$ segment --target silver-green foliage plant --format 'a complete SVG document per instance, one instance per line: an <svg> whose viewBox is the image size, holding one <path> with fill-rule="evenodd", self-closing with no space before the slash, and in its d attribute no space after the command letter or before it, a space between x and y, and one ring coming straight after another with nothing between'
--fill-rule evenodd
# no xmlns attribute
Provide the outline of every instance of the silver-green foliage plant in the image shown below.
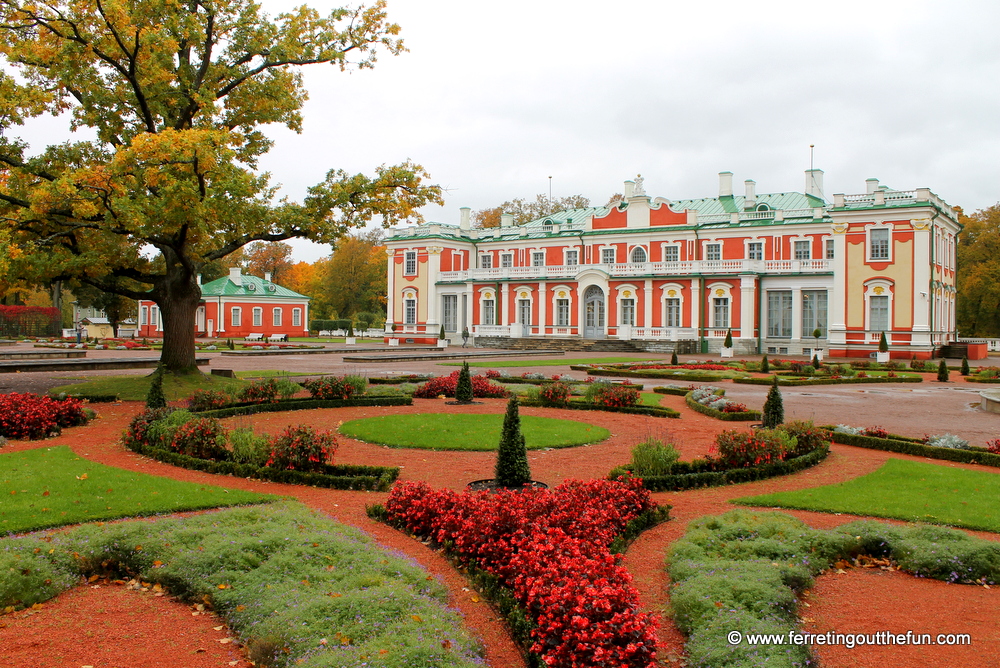
<svg viewBox="0 0 1000 668"><path fill-rule="evenodd" d="M660 476L669 475L674 463L679 459L680 453L671 443L665 443L659 439L650 437L636 445L632 451L631 470L632 474L639 477L650 476Z"/></svg>
<svg viewBox="0 0 1000 668"><path fill-rule="evenodd" d="M82 576L111 572L161 585L181 600L199 602L208 599L258 665L324 668L371 665L393 668L434 666L464 668L481 665L478 646L463 629L459 617L447 608L446 589L419 567L378 547L362 532L331 521L293 502L249 507L184 518L85 526L65 532L4 540L0 548L0 607L25 607L44 601L77 583Z"/></svg>
<svg viewBox="0 0 1000 668"><path fill-rule="evenodd" d="M928 438L926 444L930 446L965 450L970 449L970 442L955 435L948 433L941 435L933 435Z"/></svg>
<svg viewBox="0 0 1000 668"><path fill-rule="evenodd" d="M264 467L270 456L270 441L267 436L255 434L251 428L238 428L229 432L228 436L233 460L240 463L253 465L259 467Z"/></svg>

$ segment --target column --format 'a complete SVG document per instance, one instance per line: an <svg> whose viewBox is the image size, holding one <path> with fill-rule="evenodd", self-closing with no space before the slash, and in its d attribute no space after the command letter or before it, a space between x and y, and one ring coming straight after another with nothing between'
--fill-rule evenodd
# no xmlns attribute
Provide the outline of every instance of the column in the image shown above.
<svg viewBox="0 0 1000 668"><path fill-rule="evenodd" d="M428 255L427 268L426 297L427 318L425 324L424 331L435 336L439 333L440 325L439 313L441 306L436 283L439 277L441 254L444 248L437 246L432 246L427 248Z"/></svg>
<svg viewBox="0 0 1000 668"><path fill-rule="evenodd" d="M701 278L692 278L690 284L691 291L690 302L690 311L691 317L690 326L695 332L696 337L701 337L700 326L700 318L701 304L703 297L701 293Z"/></svg>
<svg viewBox="0 0 1000 668"><path fill-rule="evenodd" d="M802 326L802 292L801 287L792 287L792 341L801 341L803 337ZM811 335L811 332L806 332L807 336Z"/></svg>
<svg viewBox="0 0 1000 668"><path fill-rule="evenodd" d="M549 299L549 295L547 289L547 283L543 281L538 283L538 291L537 295L538 303L538 315L539 335L544 337L546 334L546 328L547 304Z"/></svg>
<svg viewBox="0 0 1000 668"><path fill-rule="evenodd" d="M834 257L832 261L833 277L833 287L828 300L828 353L836 348L842 350L846 350L846 279L847 251L846 234L848 227L847 223L836 223L832 225L834 246ZM858 298L863 299L863 294L859 291Z"/></svg>
<svg viewBox="0 0 1000 668"><path fill-rule="evenodd" d="M509 283L503 283L501 287L501 292L498 296L497 304L500 311L500 318L498 321L498 325L504 326L509 325L513 322L510 311L511 311L510 302Z"/></svg>
<svg viewBox="0 0 1000 668"><path fill-rule="evenodd" d="M912 263L913 269L913 291L911 295L895 294L894 299L910 299L912 306L912 328L911 346L931 347L932 343L930 331L930 311L932 307L932 296L930 292L931 278L931 247L933 236L933 227L929 218L910 220L914 231ZM945 323L941 323L939 330L949 330Z"/></svg>
<svg viewBox="0 0 1000 668"><path fill-rule="evenodd" d="M756 287L757 277L754 275L740 275L741 282L740 289L741 297L740 330L739 338L752 341L754 338Z"/></svg>
<svg viewBox="0 0 1000 668"><path fill-rule="evenodd" d="M646 279L644 287L644 300L643 311L642 326L646 328L647 336L651 338L650 328L654 326L653 309L653 288L652 279Z"/></svg>

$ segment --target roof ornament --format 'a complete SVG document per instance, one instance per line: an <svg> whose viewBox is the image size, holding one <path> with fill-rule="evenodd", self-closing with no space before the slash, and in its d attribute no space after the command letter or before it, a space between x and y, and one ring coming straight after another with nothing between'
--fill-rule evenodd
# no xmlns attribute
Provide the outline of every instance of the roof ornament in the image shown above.
<svg viewBox="0 0 1000 668"><path fill-rule="evenodd" d="M256 288L254 284L252 283L250 283L246 285L246 286L249 291L255 291Z"/></svg>
<svg viewBox="0 0 1000 668"><path fill-rule="evenodd" d="M634 181L634 186L632 196L637 197L647 196L643 186L644 178L638 173Z"/></svg>

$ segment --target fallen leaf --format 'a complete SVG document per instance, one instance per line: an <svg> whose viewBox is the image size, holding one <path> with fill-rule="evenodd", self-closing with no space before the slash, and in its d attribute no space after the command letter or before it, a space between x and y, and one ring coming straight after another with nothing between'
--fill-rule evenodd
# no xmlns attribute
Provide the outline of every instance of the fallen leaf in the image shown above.
<svg viewBox="0 0 1000 668"><path fill-rule="evenodd" d="M214 630L219 631L223 630L225 627L224 625L220 625L220 626L213 627Z"/></svg>
<svg viewBox="0 0 1000 668"><path fill-rule="evenodd" d="M441 643L442 648L446 649L451 649L452 645L451 641L447 639Z"/></svg>
<svg viewBox="0 0 1000 668"><path fill-rule="evenodd" d="M228 644L232 642L234 640L231 638L222 638L224 639L220 639L217 641L221 644Z"/></svg>
<svg viewBox="0 0 1000 668"><path fill-rule="evenodd" d="M88 478L88 474L85 473L80 476L75 476L80 480L85 480Z"/></svg>
<svg viewBox="0 0 1000 668"><path fill-rule="evenodd" d="M198 648L193 652L196 653L205 653L207 650L204 648Z"/></svg>
<svg viewBox="0 0 1000 668"><path fill-rule="evenodd" d="M477 596L472 596L471 598L472 602L476 603L480 602L481 599Z"/></svg>
<svg viewBox="0 0 1000 668"><path fill-rule="evenodd" d="M414 614L410 616L413 620L419 623L422 622L422 618L418 615Z"/></svg>
<svg viewBox="0 0 1000 668"><path fill-rule="evenodd" d="M46 490L46 491L43 492L42 496L45 497L49 496L50 494L50 492Z"/></svg>

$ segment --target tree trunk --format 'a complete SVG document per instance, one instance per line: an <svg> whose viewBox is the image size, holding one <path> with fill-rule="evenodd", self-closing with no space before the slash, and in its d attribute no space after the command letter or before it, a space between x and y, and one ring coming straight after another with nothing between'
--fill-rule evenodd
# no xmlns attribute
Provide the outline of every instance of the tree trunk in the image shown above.
<svg viewBox="0 0 1000 668"><path fill-rule="evenodd" d="M193 275L179 266L168 267L162 301L158 302L163 320L164 332L163 345L160 360L166 371L173 373L185 373L197 371L195 356L195 330L196 312L201 300L201 291Z"/></svg>

